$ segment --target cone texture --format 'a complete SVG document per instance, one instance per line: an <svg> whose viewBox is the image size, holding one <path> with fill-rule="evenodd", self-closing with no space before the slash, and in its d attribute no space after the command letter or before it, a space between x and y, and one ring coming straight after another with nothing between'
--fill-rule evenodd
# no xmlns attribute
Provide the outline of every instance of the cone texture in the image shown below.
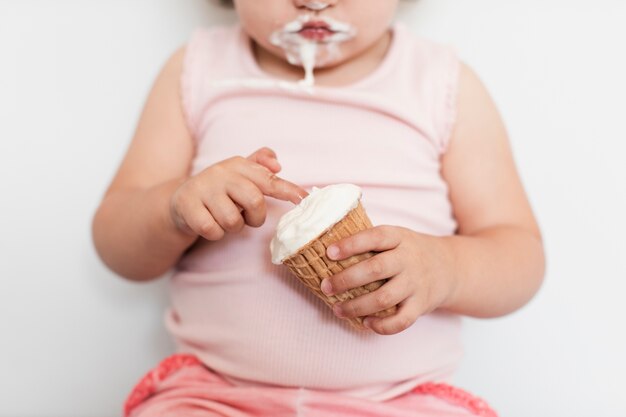
<svg viewBox="0 0 626 417"><path fill-rule="evenodd" d="M326 251L329 246L342 239L373 226L360 202L358 206L352 210L341 220L317 238L307 244L294 255L284 260L283 263L289 267L293 274L301 280L311 291L325 302L330 307L337 302L349 300L376 290L382 286L387 280L381 280L329 297L320 290L321 281L357 263L374 256L374 252L357 255L341 261L334 261L327 258ZM363 317L347 319L357 329L366 329L363 325ZM396 310L396 306L380 312L374 316L385 317L394 314Z"/></svg>

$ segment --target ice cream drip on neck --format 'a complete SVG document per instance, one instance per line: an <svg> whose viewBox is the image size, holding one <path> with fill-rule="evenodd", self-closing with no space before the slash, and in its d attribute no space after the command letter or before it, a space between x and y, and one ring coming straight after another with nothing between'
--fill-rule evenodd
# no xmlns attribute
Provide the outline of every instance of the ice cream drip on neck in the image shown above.
<svg viewBox="0 0 626 417"><path fill-rule="evenodd" d="M270 37L270 43L282 49L285 53L288 62L292 65L301 65L305 73L304 78L298 84L308 88L314 87L315 81L314 72L315 68L332 61L340 57L339 44L354 37L356 30L348 24L325 17L317 17L310 14L305 14L288 23L282 28L272 33ZM308 23L313 21L324 25L328 30L328 35L322 39L316 40L308 39L301 33Z"/></svg>
<svg viewBox="0 0 626 417"><path fill-rule="evenodd" d="M304 69L305 73L305 78L299 82L306 87L313 87L315 83L314 73L315 63L317 51L317 44L311 42L300 45L300 60Z"/></svg>

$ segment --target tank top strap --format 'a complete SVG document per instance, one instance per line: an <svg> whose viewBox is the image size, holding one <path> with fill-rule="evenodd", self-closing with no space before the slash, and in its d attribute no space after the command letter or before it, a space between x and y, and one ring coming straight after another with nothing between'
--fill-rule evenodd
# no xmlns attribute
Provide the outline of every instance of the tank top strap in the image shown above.
<svg viewBox="0 0 626 417"><path fill-rule="evenodd" d="M218 26L220 27L202 28L195 29L187 43L181 78L181 99L189 129L194 136L198 133L199 124L206 109L207 100L213 81L225 78L246 76L242 63L242 32L239 26Z"/></svg>
<svg viewBox="0 0 626 417"><path fill-rule="evenodd" d="M460 66L460 61L455 49L450 46L419 38L416 39L412 57L415 67L419 68L416 78L419 90L417 95L421 101L420 109L427 114L432 123L435 134L435 140L439 147L440 154L445 152L450 142L457 116L457 100L459 84Z"/></svg>
<svg viewBox="0 0 626 417"><path fill-rule="evenodd" d="M403 23L395 23L394 28L393 44L386 60L381 66L385 69L370 79L366 79L364 84L356 84L356 88L373 90L377 95L385 96L411 117L414 125L419 126L422 132L426 132L439 153L445 152L452 133L457 114L457 100L460 63L456 50L450 46L413 35Z"/></svg>

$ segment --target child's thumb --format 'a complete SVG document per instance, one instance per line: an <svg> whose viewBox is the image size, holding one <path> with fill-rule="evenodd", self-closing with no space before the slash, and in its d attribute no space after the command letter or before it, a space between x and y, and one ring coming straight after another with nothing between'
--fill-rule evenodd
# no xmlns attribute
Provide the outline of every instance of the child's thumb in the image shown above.
<svg viewBox="0 0 626 417"><path fill-rule="evenodd" d="M280 172L281 168L280 164L278 163L276 153L271 149L267 147L262 147L246 158L249 160L259 164L265 167L274 173Z"/></svg>

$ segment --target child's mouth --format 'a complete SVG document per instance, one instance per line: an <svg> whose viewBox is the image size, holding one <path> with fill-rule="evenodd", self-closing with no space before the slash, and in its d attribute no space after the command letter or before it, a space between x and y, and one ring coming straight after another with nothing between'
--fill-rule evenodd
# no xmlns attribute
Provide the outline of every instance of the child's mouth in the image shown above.
<svg viewBox="0 0 626 417"><path fill-rule="evenodd" d="M299 16L271 34L269 40L271 44L284 50L288 62L293 65L302 65L305 71L304 85L313 86L314 82L313 70L317 66L323 65L337 59L341 56L339 44L351 40L356 34L356 29L348 23L338 21L329 17L315 17L309 14Z"/></svg>
<svg viewBox="0 0 626 417"><path fill-rule="evenodd" d="M318 43L344 42L350 39L354 36L356 31L353 27L346 23L340 22L327 17L321 18L316 18L311 15L304 15L299 17L295 20L286 24L281 31L277 31L274 36L282 36L287 37L292 36L296 36L306 40Z"/></svg>
<svg viewBox="0 0 626 417"><path fill-rule="evenodd" d="M300 36L309 40L321 42L329 38L337 32L332 30L327 23L323 22L309 22L304 25L302 29L298 32Z"/></svg>

